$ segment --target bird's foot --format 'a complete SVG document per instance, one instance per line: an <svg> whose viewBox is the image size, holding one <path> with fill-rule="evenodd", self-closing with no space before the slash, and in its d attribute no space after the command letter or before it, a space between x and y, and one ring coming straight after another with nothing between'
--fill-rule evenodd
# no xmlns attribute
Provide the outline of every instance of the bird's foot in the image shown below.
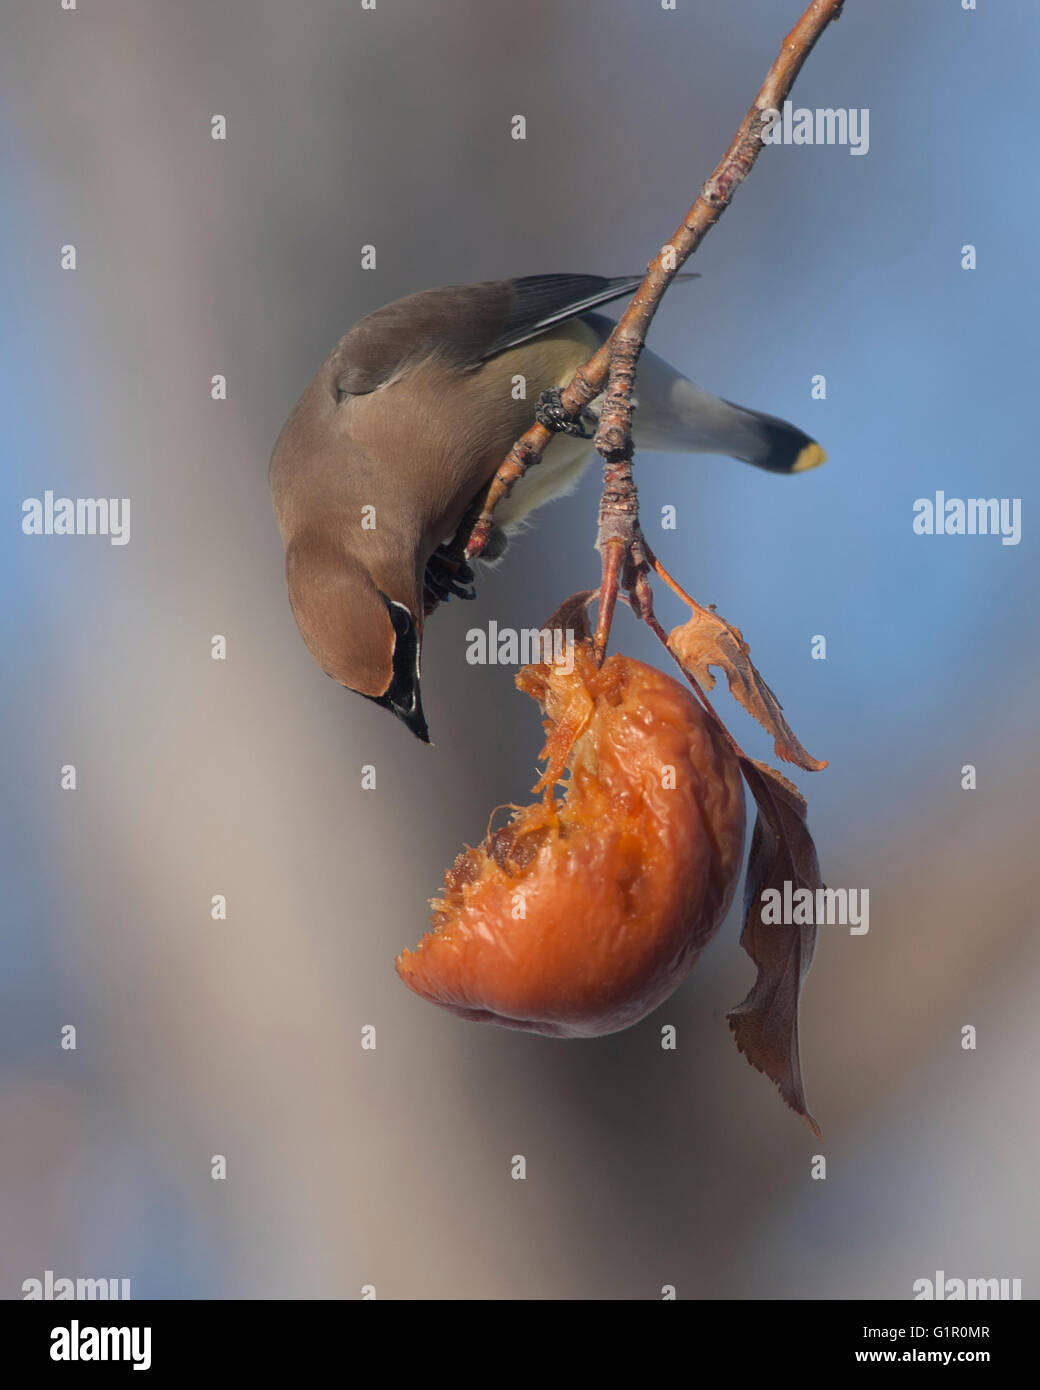
<svg viewBox="0 0 1040 1390"><path fill-rule="evenodd" d="M468 564L451 553L448 547L441 545L431 556L427 564L424 579L424 606L427 613L438 604L454 597L465 600L472 600L476 597L474 572Z"/></svg>
<svg viewBox="0 0 1040 1390"><path fill-rule="evenodd" d="M480 558L485 564L494 565L506 554L510 544L510 538L503 528L492 524L487 541Z"/></svg>
<svg viewBox="0 0 1040 1390"><path fill-rule="evenodd" d="M587 411L577 418L572 417L563 407L561 399L561 391L555 387L541 392L535 411L535 419L546 428L554 433L563 433L585 439L593 439L595 420Z"/></svg>

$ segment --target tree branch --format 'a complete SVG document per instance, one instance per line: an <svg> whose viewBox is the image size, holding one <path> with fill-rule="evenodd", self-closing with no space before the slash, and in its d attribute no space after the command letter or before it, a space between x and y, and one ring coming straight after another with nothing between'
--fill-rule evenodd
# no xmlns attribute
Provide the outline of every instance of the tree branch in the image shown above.
<svg viewBox="0 0 1040 1390"><path fill-rule="evenodd" d="M495 505L542 455L561 419L576 418L606 388L594 443L604 462L597 545L602 561L594 648L598 662L603 662L619 594L623 590L635 615L648 625L676 661L708 717L726 740L758 805L746 882L742 945L757 967L756 981L744 1001L727 1016L738 1047L750 1063L775 1082L786 1102L819 1134L807 1104L801 1076L798 1036L799 999L815 946L816 926L765 923L763 892L791 885L814 895L822 886L818 857L808 828L806 802L795 787L771 767L748 757L729 733L704 691L714 688L711 667L725 671L731 694L773 735L776 756L809 771L827 766L807 753L788 726L779 701L756 670L740 630L691 598L658 560L641 532L633 470L633 388L646 335L665 290L730 202L760 153L767 111L779 110L823 29L842 12L842 0L813 0L790 33L729 147L676 232L649 265L646 276L608 340L581 366L559 396L559 408L541 417L517 442L459 529L452 548L468 558L478 556L487 544ZM651 576L664 582L691 611L689 621L667 634L654 613ZM586 610L593 593L587 591L568 599L550 622L588 630Z"/></svg>
<svg viewBox="0 0 1040 1390"><path fill-rule="evenodd" d="M840 15L845 0L814 0L784 40L779 53L727 150L676 231L649 264L646 276L607 342L577 370L559 398L569 417L577 418L608 382L608 400L603 409L596 444L609 465L622 465L628 456L628 477L605 477L605 488L612 484L634 500L635 490L631 480L631 387L646 335L664 293L678 271L726 209L760 153L766 111L780 109L823 29ZM490 538L494 509L529 468L540 461L554 432L537 421L515 442L488 489L478 515L470 523L464 554L470 560L482 554ZM600 547L609 538L601 532ZM607 527L613 513L608 506Z"/></svg>

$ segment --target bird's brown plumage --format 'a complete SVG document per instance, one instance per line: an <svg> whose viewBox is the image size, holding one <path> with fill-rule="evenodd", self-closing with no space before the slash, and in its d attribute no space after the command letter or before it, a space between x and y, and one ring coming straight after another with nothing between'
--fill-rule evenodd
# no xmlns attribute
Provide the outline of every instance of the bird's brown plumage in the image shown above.
<svg viewBox="0 0 1040 1390"><path fill-rule="evenodd" d="M330 675L362 693L379 696L391 683L393 636L380 595L406 606L421 633L423 580L430 555L453 535L472 500L488 482L514 440L529 425L533 403L544 389L565 383L597 343L580 319L566 320L528 343L486 356L508 325L514 299L510 281L424 292L368 316L342 339L303 393L278 439L270 471L276 514L286 550L290 600L300 631L313 655ZM544 464L546 483L572 443L564 437L551 446Z"/></svg>
<svg viewBox="0 0 1040 1390"><path fill-rule="evenodd" d="M559 274L434 289L392 303L361 320L342 338L300 397L278 439L269 469L276 513L284 544L290 599L299 628L316 661L339 682L388 706L420 737L427 735L419 697L419 656L426 598L430 610L444 593L461 592L448 560L433 553L452 538L468 508L527 425L542 392L565 385L611 330L610 322L590 311L636 288L640 277L613 279ZM637 446L728 453L775 472L798 471L824 459L819 447L793 425L713 398L646 350L641 360L635 428ZM590 454L589 441L560 434L496 512L496 522L507 533L529 512L573 485ZM447 581L435 578L447 563Z"/></svg>

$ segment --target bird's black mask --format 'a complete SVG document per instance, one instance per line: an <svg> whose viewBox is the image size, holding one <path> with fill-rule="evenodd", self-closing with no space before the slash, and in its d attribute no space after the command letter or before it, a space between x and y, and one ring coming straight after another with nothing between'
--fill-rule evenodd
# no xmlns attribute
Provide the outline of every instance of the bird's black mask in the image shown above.
<svg viewBox="0 0 1040 1390"><path fill-rule="evenodd" d="M393 675L388 689L380 696L364 696L395 714L422 742L430 743L429 733L421 702L420 685L420 644L414 621L410 612L403 604L390 599L380 591L394 628Z"/></svg>

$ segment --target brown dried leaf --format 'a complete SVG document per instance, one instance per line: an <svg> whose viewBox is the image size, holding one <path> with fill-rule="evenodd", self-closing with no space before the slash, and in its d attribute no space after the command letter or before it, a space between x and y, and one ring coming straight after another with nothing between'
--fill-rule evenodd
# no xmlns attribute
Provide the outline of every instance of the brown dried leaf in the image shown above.
<svg viewBox="0 0 1040 1390"><path fill-rule="evenodd" d="M758 807L745 884L745 919L740 943L759 969L755 984L744 1001L727 1015L737 1046L752 1064L776 1083L784 1100L806 1120L818 1138L821 1133L807 1106L800 1071L798 1028L798 1013L801 990L814 953L816 926L763 924L762 917L762 890L774 887L782 893L785 881L791 882L793 892L803 887L814 891L823 886L815 847L806 823L806 802L796 788L769 765L741 756L741 767Z"/></svg>
<svg viewBox="0 0 1040 1390"><path fill-rule="evenodd" d="M697 605L687 622L672 630L668 638L669 648L680 663L707 691L714 688L715 680L708 667L715 666L725 671L731 693L754 718L774 737L777 757L811 771L823 770L828 763L813 758L801 745L783 716L781 705L750 660L749 647L739 630L713 611Z"/></svg>
<svg viewBox="0 0 1040 1390"><path fill-rule="evenodd" d="M592 636L588 610L589 604L595 599L597 590L587 590L578 592L565 600L543 626L550 631L561 630L565 636L570 632L576 644Z"/></svg>

